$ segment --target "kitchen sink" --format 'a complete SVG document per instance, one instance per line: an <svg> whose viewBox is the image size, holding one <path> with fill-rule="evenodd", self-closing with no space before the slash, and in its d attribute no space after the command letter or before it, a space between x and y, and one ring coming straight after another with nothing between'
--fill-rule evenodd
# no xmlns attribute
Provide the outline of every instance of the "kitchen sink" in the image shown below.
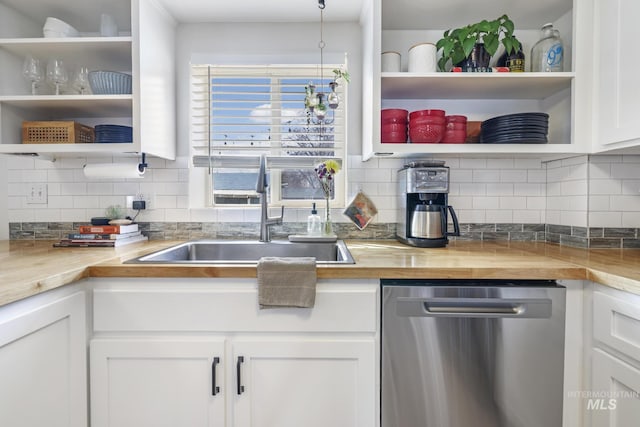
<svg viewBox="0 0 640 427"><path fill-rule="evenodd" d="M356 264L343 241L316 243L303 243L284 241L263 242L235 240L197 240L183 243L146 255L129 260L124 263L160 263L165 264L169 263L184 264L245 264L256 263L262 257L315 257L318 264Z"/></svg>

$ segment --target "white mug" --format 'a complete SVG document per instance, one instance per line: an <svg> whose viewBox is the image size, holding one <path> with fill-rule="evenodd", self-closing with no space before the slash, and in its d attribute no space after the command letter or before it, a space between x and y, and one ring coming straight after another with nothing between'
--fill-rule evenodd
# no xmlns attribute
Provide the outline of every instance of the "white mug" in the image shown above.
<svg viewBox="0 0 640 427"><path fill-rule="evenodd" d="M421 73L429 73L437 71L437 63L436 54L437 52L435 44L431 43L420 43L413 46L409 49L408 68L408 72Z"/></svg>
<svg viewBox="0 0 640 427"><path fill-rule="evenodd" d="M102 14L101 17L100 28L100 32L101 36L106 37L114 37L118 36L118 28L114 18L110 15L106 14Z"/></svg>
<svg viewBox="0 0 640 427"><path fill-rule="evenodd" d="M382 59L381 65L382 67L382 72L401 72L401 57L400 53L393 51L387 51L381 53Z"/></svg>

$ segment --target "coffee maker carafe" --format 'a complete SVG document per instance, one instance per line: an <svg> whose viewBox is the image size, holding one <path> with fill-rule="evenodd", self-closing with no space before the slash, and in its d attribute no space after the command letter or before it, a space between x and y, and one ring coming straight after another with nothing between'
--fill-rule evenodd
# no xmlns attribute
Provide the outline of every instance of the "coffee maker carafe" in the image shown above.
<svg viewBox="0 0 640 427"><path fill-rule="evenodd" d="M396 235L398 240L409 245L420 247L444 247L448 242L448 236L460 236L459 225L454 209L448 205L449 175L449 168L445 166L443 161L438 163L431 163L409 164L398 172L398 221L396 225ZM448 224L450 214L454 229L453 233L448 230Z"/></svg>

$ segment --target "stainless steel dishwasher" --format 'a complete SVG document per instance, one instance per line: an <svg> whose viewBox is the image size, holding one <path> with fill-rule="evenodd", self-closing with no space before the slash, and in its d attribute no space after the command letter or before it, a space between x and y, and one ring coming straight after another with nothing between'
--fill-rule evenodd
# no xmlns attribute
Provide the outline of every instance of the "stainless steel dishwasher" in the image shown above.
<svg viewBox="0 0 640 427"><path fill-rule="evenodd" d="M565 288L552 281L450 280L382 280L382 332L381 427L560 427L562 423L565 325Z"/></svg>

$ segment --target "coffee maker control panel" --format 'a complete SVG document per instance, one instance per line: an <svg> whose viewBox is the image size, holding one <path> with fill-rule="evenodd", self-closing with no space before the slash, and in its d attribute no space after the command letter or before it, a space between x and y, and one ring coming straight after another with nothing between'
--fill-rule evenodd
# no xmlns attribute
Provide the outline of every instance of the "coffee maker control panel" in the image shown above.
<svg viewBox="0 0 640 427"><path fill-rule="evenodd" d="M449 190L449 167L426 167L422 168L408 168L406 177L407 181L406 186L406 193L447 193Z"/></svg>

